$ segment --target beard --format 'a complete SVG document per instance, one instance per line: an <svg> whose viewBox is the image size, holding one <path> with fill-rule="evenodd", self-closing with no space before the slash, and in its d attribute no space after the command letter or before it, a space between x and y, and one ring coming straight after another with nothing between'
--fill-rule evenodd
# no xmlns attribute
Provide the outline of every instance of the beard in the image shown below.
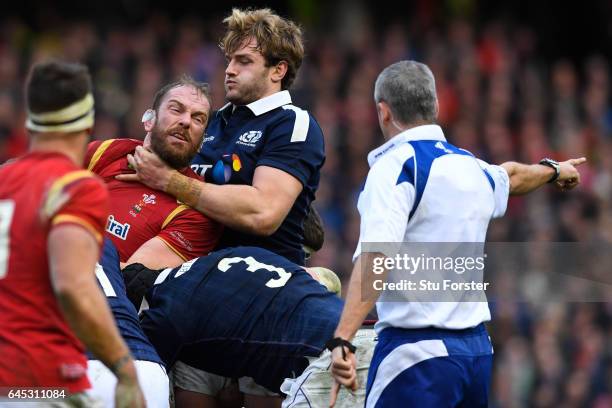
<svg viewBox="0 0 612 408"><path fill-rule="evenodd" d="M197 153L199 149L199 143L191 143L189 136L185 138L189 141L189 145L183 149L178 148L168 143L167 138L169 134L177 132L185 135L186 131L185 129L179 128L170 129L166 132L161 131L156 124L151 133L151 148L163 161L175 170L181 170L189 166L193 158Z"/></svg>

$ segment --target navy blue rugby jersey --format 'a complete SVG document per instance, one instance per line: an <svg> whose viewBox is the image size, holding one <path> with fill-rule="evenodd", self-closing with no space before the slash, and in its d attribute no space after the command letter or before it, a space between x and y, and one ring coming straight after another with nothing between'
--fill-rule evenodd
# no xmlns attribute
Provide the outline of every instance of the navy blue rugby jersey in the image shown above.
<svg viewBox="0 0 612 408"><path fill-rule="evenodd" d="M118 252L110 239L105 238L101 258L99 262L96 266L96 277L106 297L120 333L130 350L135 360L149 361L162 364L162 361L153 346L144 333L140 325L138 315L136 309L127 297L125 285L120 267ZM95 359L94 355L88 352L88 359Z"/></svg>
<svg viewBox="0 0 612 408"><path fill-rule="evenodd" d="M338 323L343 306L342 300L311 277L303 268L272 252L257 247L239 247L224 249L187 262L179 267L165 269L158 277L146 296L149 308L142 312L141 326L169 368L178 360L197 368L223 376L235 378L246 376L252 377L257 383L275 392L285 378L301 373L309 363L305 356L316 357L321 353L327 340L331 338Z"/></svg>
<svg viewBox="0 0 612 408"><path fill-rule="evenodd" d="M286 218L276 232L270 236L256 236L226 228L216 249L238 246L255 246L265 248L283 256L300 265L304 265L303 236L303 223L318 186L321 168L325 160L324 139L321 129L315 119L306 111L291 104L291 98L288 91L281 91L245 106L236 106L228 104L214 114L209 125L200 150L192 162L191 168L208 182L220 185L227 184L252 185L255 169L261 165L277 168L291 175L300 181L303 188Z"/></svg>

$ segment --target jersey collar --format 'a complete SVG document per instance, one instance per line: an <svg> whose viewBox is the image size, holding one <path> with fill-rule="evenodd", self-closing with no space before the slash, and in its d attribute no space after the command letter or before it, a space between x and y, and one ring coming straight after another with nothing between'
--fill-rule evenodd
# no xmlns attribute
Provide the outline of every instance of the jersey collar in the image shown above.
<svg viewBox="0 0 612 408"><path fill-rule="evenodd" d="M287 104L291 104L292 102L289 92L285 90L273 94L246 105L257 117L272 110L280 107Z"/></svg>
<svg viewBox="0 0 612 408"><path fill-rule="evenodd" d="M288 91L284 90L260 99L245 106L256 116L259 116L282 106L292 103L291 97ZM234 106L232 103L228 103L218 110L224 117L226 120L225 112L229 112L231 114Z"/></svg>
<svg viewBox="0 0 612 408"><path fill-rule="evenodd" d="M433 140L446 141L442 129L437 125L422 125L404 131L396 135L381 146L371 151L368 155L368 162L370 167L383 156L397 147L408 141L425 140Z"/></svg>

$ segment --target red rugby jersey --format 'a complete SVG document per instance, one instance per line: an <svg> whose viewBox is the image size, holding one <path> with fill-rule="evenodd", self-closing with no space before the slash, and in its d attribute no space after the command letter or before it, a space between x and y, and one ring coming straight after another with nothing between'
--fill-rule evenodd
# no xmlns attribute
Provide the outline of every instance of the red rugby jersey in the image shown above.
<svg viewBox="0 0 612 408"><path fill-rule="evenodd" d="M89 144L85 160L86 167L103 178L110 192L111 208L105 232L113 241L118 250L122 262L126 262L139 247L150 239L156 236L164 241L167 246L185 261L208 254L215 247L222 231L222 226L195 210L179 202L173 197L163 192L152 189L141 183L119 181L115 179L115 175L134 172L128 167L127 154L135 151L136 146L142 145L142 141L131 139L112 139L104 141L96 141ZM197 179L199 177L188 167L181 173Z"/></svg>
<svg viewBox="0 0 612 408"><path fill-rule="evenodd" d="M49 272L47 242L49 231L55 224L70 223L79 225L89 231L101 245L108 212L108 193L102 182L90 172L79 168L64 154L50 152L33 152L0 167L0 386L41 386L66 388L71 392L80 392L90 387L86 374L87 363L83 345L71 331L61 312L53 292Z"/></svg>

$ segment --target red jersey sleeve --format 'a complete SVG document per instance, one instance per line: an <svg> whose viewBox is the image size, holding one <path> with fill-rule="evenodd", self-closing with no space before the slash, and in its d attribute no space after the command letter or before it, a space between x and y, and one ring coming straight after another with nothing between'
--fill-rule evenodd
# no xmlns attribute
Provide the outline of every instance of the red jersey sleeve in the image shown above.
<svg viewBox="0 0 612 408"><path fill-rule="evenodd" d="M223 229L222 225L214 221L185 205L179 205L168 217L162 227L162 231L156 236L161 239L178 255L186 261L198 257L206 255L214 249L220 238Z"/></svg>
<svg viewBox="0 0 612 408"><path fill-rule="evenodd" d="M87 170L80 170L68 173L54 181L46 194L42 210L44 219L50 220L50 225L54 226L65 223L75 224L84 228L93 235L97 242L101 245L109 210L109 197L108 192L102 181Z"/></svg>

